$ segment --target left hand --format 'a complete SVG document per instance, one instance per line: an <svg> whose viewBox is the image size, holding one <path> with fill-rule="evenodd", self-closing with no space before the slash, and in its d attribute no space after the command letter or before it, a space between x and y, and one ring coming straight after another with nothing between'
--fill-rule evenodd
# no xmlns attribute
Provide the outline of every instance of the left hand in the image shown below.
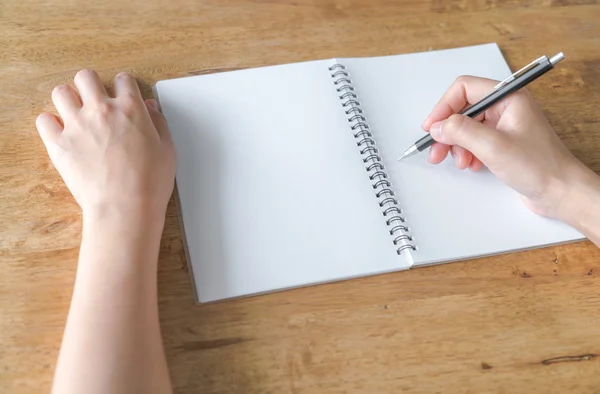
<svg viewBox="0 0 600 394"><path fill-rule="evenodd" d="M50 158L83 211L84 215L89 214L115 212L121 216L136 213L163 216L174 187L175 165L175 152L166 121L154 99L144 102L135 79L126 73L117 74L114 85L115 98L109 96L96 72L92 70L82 70L75 75L74 82L77 90L68 85L57 86L52 93L52 99L61 119L50 113L43 113L36 119L36 125L49 154Z"/></svg>

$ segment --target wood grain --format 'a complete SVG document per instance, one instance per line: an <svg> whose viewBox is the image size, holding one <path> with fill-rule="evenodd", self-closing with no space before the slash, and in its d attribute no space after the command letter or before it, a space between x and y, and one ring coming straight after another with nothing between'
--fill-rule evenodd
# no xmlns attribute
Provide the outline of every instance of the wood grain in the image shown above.
<svg viewBox="0 0 600 394"><path fill-rule="evenodd" d="M49 389L73 285L81 226L80 211L49 161L33 125L39 111L53 110L49 93L55 85L70 81L77 70L86 67L96 68L109 86L115 73L126 69L136 74L147 97L156 80L201 73L333 57L385 55L497 42L514 69L542 54L564 51L568 59L548 77L533 84L530 89L565 142L583 162L600 172L600 7L595 0L402 0L305 0L203 1L183 0L75 2L4 0L0 4L0 392L7 393L45 392ZM159 281L161 324L173 383L177 393L335 393L366 392L555 393L562 392L595 393L600 392L600 250L586 242L397 273L202 306L194 306L176 212L171 203L161 247Z"/></svg>

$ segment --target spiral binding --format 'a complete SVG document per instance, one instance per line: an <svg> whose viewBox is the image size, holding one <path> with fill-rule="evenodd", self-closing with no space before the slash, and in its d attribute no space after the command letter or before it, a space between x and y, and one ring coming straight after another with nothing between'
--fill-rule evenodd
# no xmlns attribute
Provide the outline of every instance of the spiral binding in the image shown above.
<svg viewBox="0 0 600 394"><path fill-rule="evenodd" d="M373 181L372 186L383 215L386 219L385 223L389 228L388 232L393 239L393 245L398 246L396 250L399 255L409 249L413 250L417 249L404 216L397 200L377 147L366 118L346 67L338 62L329 67L330 75L348 120L352 132L370 180Z"/></svg>

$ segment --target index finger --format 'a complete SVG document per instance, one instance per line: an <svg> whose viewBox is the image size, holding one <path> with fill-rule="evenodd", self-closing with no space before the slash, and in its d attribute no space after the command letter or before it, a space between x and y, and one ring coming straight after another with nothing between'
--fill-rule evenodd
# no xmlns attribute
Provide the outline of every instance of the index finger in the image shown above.
<svg viewBox="0 0 600 394"><path fill-rule="evenodd" d="M422 125L423 130L428 130L433 123L446 119L453 114L460 112L467 104L473 104L479 101L493 91L498 82L490 79L468 76L462 76L457 78L432 110Z"/></svg>

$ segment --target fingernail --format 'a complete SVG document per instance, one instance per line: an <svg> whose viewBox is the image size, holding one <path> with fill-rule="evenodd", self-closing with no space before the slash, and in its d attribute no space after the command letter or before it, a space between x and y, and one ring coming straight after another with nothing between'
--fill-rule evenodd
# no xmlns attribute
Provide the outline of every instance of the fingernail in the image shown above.
<svg viewBox="0 0 600 394"><path fill-rule="evenodd" d="M158 110L158 105L157 101L153 99L150 99L146 101L150 107L155 110Z"/></svg>
<svg viewBox="0 0 600 394"><path fill-rule="evenodd" d="M428 160L430 163L433 157L433 151L430 149L428 153Z"/></svg>
<svg viewBox="0 0 600 394"><path fill-rule="evenodd" d="M442 122L440 121L441 122L436 122L431 125L429 130L433 138L434 137L436 139L440 137L441 136Z"/></svg>
<svg viewBox="0 0 600 394"><path fill-rule="evenodd" d="M457 155L453 146L450 150L450 153L455 162L456 166L460 168L460 156L458 153Z"/></svg>

